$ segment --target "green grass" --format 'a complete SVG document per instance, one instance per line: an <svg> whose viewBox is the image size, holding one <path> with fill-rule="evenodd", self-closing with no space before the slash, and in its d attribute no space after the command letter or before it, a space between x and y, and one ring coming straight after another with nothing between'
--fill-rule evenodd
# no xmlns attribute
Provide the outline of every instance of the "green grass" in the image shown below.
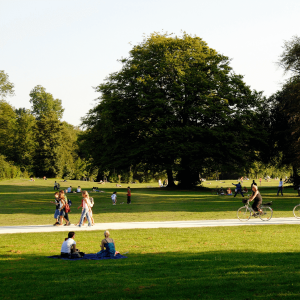
<svg viewBox="0 0 300 300"><path fill-rule="evenodd" d="M126 205L126 183L120 188L116 188L114 184L101 185L92 182L70 181L62 184L61 188L67 188L70 184L74 188L79 185L84 189L90 191L93 186L99 186L105 193L91 193L95 200L95 205L93 209L95 222L119 222L189 220L210 219L227 219L236 218L236 211L242 204L240 194L235 198L231 196L222 196L212 195L209 188L201 189L197 188L191 191L171 190L164 188L146 188L152 184L132 184L132 205ZM54 193L53 189L54 179L44 180L38 179L34 182L24 179L0 181L0 201L1 211L0 226L11 225L23 225L52 224L55 206L49 202L54 200ZM293 217L292 210L299 201L297 194L292 188L285 188L283 197L276 197L278 181L268 182L263 182L263 186L259 188L265 201L273 201L274 217ZM81 202L81 194L68 194L73 203L71 208L70 219L71 223L78 223L81 211L77 209ZM236 181L217 182L213 180L209 186L208 181L203 185L213 187L217 185L225 187ZM118 205L113 206L111 202L110 196L114 190L118 192ZM251 181L247 181L246 187L250 188ZM119 205L122 201L124 205Z"/></svg>
<svg viewBox="0 0 300 300"><path fill-rule="evenodd" d="M115 241L117 250L122 253L127 252L128 259L95 261L66 261L46 258L47 256L58 254L67 232L13 234L0 235L0 299L162 299L300 299L300 273L297 261L299 254L299 225L270 225L263 226L162 229L116 230L110 232ZM116 188L112 183L100 186L106 193L94 193L95 203L94 214L96 222L107 222L236 218L236 209L242 205L241 196L237 198L211 195L210 189L195 189L191 191L184 191L153 188L147 188L148 185L132 185L132 205L122 205L112 206L110 196ZM53 222L54 205L49 203L53 198L53 180L31 182L24 180L0 181L0 225L49 224ZM283 197L276 197L278 182L272 182L260 188L264 200L273 200L274 217L284 216L291 217L293 206L299 202L294 189L285 189ZM76 234L77 247L87 253L96 253L104 232L94 231L81 231ZM79 194L70 194L73 206L70 216L73 223L79 220L79 213L75 208L80 204L81 198ZM96 183L71 181L65 184L64 188L81 185L83 189L90 190ZM117 188L119 202L126 201L126 188ZM211 182L211 186L221 186L220 182ZM231 180L222 184L225 187L231 184Z"/></svg>
<svg viewBox="0 0 300 300"><path fill-rule="evenodd" d="M298 266L299 248L298 226L294 225L266 226L169 229L123 230L111 232L118 250L122 253L128 251L128 259L96 261L66 261L46 258L46 256L59 253L61 244L67 233L13 234L1 236L0 245L0 261L1 277L0 281L1 299L111 299L298 299L300 295L300 271ZM77 246L87 253L94 253L99 250L99 245L102 238L102 232L78 232L76 236Z"/></svg>

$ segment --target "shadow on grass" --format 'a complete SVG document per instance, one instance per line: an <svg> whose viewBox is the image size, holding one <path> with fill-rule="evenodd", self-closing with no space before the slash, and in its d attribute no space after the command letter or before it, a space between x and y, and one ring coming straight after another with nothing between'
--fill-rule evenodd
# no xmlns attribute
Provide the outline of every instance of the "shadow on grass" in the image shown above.
<svg viewBox="0 0 300 300"><path fill-rule="evenodd" d="M104 299L242 299L299 299L300 275L298 264L299 252L281 253L267 253L228 251L216 251L214 252L189 253L175 252L140 254L129 254L127 259L96 261L66 261L55 259L50 259L43 256L12 254L2 256L0 261L1 273L0 287L2 299L68 299L94 299L100 297Z"/></svg>

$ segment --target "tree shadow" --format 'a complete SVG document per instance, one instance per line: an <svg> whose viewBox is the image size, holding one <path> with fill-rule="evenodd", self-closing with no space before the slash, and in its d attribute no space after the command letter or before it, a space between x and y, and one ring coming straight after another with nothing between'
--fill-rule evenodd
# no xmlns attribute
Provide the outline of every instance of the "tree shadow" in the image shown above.
<svg viewBox="0 0 300 300"><path fill-rule="evenodd" d="M188 252L166 252L138 254L128 254L128 259L95 261L66 261L55 259L50 259L40 255L25 255L15 254L3 257L0 262L2 277L0 283L3 299L10 298L13 290L13 298L32 299L51 299L55 293L57 299L66 299L66 292L70 298L81 299L91 299L97 295L104 299L296 299L300 297L299 286L300 273L297 263L300 252L276 253L265 253L249 251L219 251L192 253Z"/></svg>

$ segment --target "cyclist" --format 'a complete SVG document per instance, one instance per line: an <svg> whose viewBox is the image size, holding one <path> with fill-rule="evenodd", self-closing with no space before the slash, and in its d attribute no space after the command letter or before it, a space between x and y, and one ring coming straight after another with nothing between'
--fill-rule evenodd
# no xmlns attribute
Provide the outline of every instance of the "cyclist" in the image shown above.
<svg viewBox="0 0 300 300"><path fill-rule="evenodd" d="M260 207L262 203L262 197L258 190L256 183L253 183L252 188L252 195L249 199L249 201L253 201L254 199L254 203L252 204L252 208L256 213L252 216L257 217L258 215L258 213L262 213L262 209L261 211Z"/></svg>

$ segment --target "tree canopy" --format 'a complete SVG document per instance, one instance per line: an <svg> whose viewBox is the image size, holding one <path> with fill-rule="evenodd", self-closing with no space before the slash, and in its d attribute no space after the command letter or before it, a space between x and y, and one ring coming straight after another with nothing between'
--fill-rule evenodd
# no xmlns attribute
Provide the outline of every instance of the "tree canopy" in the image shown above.
<svg viewBox="0 0 300 300"><path fill-rule="evenodd" d="M173 183L172 170L178 172L178 178L182 186L188 187L196 183L202 170L209 166L218 169L231 169L248 166L257 156L257 152L264 143L261 128L264 111L263 107L264 101L260 93L253 92L245 84L241 75L235 74L230 66L230 59L211 48L200 38L185 34L181 37L173 37L166 34L154 33L130 51L128 58L121 59L122 69L109 75L106 82L96 87L96 91L100 93L99 104L91 110L83 121L83 125L87 128L86 139L95 162L101 168L125 168L143 162L151 169L163 169L168 171L169 184Z"/></svg>
<svg viewBox="0 0 300 300"><path fill-rule="evenodd" d="M53 95L49 93L47 93L45 88L39 85L38 85L32 89L30 93L30 103L32 103L32 113L36 118L41 120L42 116L46 116L53 113L57 116L58 119L61 119L63 115L64 110L62 107L62 103L60 99L54 99Z"/></svg>

